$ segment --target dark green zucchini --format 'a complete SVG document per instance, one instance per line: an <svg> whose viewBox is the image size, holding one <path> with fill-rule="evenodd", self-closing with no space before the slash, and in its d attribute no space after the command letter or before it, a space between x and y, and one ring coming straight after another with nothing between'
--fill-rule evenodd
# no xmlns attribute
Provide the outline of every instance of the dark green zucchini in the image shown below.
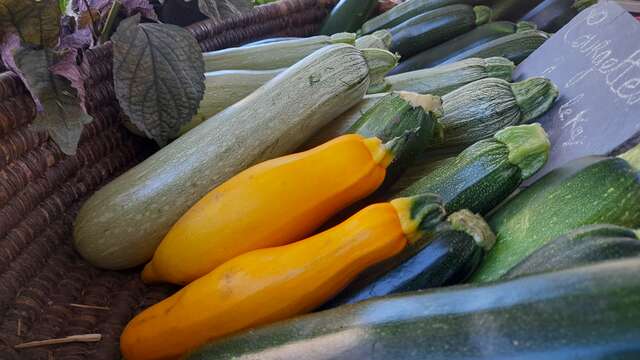
<svg viewBox="0 0 640 360"><path fill-rule="evenodd" d="M391 51L399 53L403 57L408 57L418 53L455 37L489 21L491 16L491 9L485 6L451 5L424 13L414 17L389 29L392 36Z"/></svg>
<svg viewBox="0 0 640 360"><path fill-rule="evenodd" d="M631 257L640 257L640 241L636 232L628 228L605 224L586 226L575 230L552 241L543 246L508 271L501 279L510 279L522 276L544 272L561 270L594 263Z"/></svg>
<svg viewBox="0 0 640 360"><path fill-rule="evenodd" d="M452 39L444 43L426 50L401 62L398 66L391 71L390 75L411 71L430 68L441 64L450 58L493 40L516 33L518 27L515 23L504 21L499 22L490 22Z"/></svg>
<svg viewBox="0 0 640 360"><path fill-rule="evenodd" d="M539 170L547 162L550 145L547 135L539 124L509 127L498 132L490 139L480 141L465 150L453 160L440 167L399 193L391 197L405 197L423 193L435 193L441 196L446 209L450 213L464 209L468 209L475 213L486 214L510 195L521 183Z"/></svg>
<svg viewBox="0 0 640 360"><path fill-rule="evenodd" d="M542 45L549 38L549 34L536 30L527 30L502 37L458 54L446 60L441 64L446 64L451 63L465 59L475 57L484 58L500 56L505 57L518 64L528 57L534 51Z"/></svg>
<svg viewBox="0 0 640 360"><path fill-rule="evenodd" d="M602 157L592 156L576 160L554 170L499 208L490 218L490 223L498 237L496 246L486 257L470 281L481 282L496 280L525 258L550 241L572 230L585 225L603 223L636 228L640 226L640 144L626 153L617 157Z"/></svg>
<svg viewBox="0 0 640 360"><path fill-rule="evenodd" d="M365 21L371 17L376 9L378 3L377 0L340 0L327 17L320 31L320 34L325 35L331 35L342 32L356 32L362 26Z"/></svg>
<svg viewBox="0 0 640 360"><path fill-rule="evenodd" d="M414 17L433 10L447 6L458 4L478 5L478 1L470 0L409 0L401 3L390 10L367 21L363 24L361 30L362 34L368 34L378 30L391 28L401 23Z"/></svg>
<svg viewBox="0 0 640 360"><path fill-rule="evenodd" d="M565 0L545 0L525 15L522 19L536 23L540 29L546 32L557 32L580 12L586 8L595 4L598 0L577 0L573 1Z"/></svg>
<svg viewBox="0 0 640 360"><path fill-rule="evenodd" d="M373 298L397 293L451 285L462 282L473 272L480 262L484 252L490 250L495 240L495 236L487 224L481 217L465 210L451 214L448 219L438 226L434 235L412 245L410 251L403 252L400 256L390 259L367 270L335 298L321 308L326 309L346 304L351 304Z"/></svg>
<svg viewBox="0 0 640 360"><path fill-rule="evenodd" d="M516 21L520 19L529 11L539 4L542 0L492 0L492 6L494 9L494 19L499 20L505 20Z"/></svg>
<svg viewBox="0 0 640 360"><path fill-rule="evenodd" d="M366 137L378 137L384 142L390 141L395 138L406 136L407 143L402 152L397 154L387 169L387 173L383 187L385 187L395 180L406 168L409 164L424 148L424 144L432 143L441 137L441 133L436 116L441 114L442 110L440 98L429 95L423 95L407 92L400 92L386 95L362 115L358 121L349 129L348 133L356 133Z"/></svg>
<svg viewBox="0 0 640 360"><path fill-rule="evenodd" d="M239 359L248 360L318 360L391 359L414 360L523 359L585 360L606 359L637 359L640 355L640 258L607 262L563 271L535 275L479 286L462 286L410 293L375 299L301 317L242 333L205 346L187 356L188 360Z"/></svg>

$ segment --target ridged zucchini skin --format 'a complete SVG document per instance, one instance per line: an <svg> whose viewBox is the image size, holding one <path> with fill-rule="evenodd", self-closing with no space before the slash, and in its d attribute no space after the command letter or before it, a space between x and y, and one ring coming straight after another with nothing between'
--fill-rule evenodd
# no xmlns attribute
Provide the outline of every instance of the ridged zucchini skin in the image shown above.
<svg viewBox="0 0 640 360"><path fill-rule="evenodd" d="M490 78L496 78L511 81L515 65L509 59L496 57L486 59L474 58L439 67L414 71L395 75L387 76L384 81L390 86L390 90L395 91L410 91L422 94L428 94L442 96L447 94L463 86L481 79Z"/></svg>
<svg viewBox="0 0 640 360"><path fill-rule="evenodd" d="M384 188L397 179L416 156L422 152L424 145L433 142L441 136L441 132L436 116L442 112L440 98L427 95L420 95L412 93L401 92L386 95L371 108L365 112L355 124L348 129L346 133L358 134L367 138L376 137L385 142L404 137L404 145L387 168L385 183L380 187Z"/></svg>
<svg viewBox="0 0 640 360"><path fill-rule="evenodd" d="M466 208L475 213L486 214L509 196L524 181L540 169L547 162L550 146L547 135L539 124L510 127L500 131L490 139L480 141L466 149L454 159L414 183L399 193L391 195L394 197L404 197L424 193L436 193L441 197L448 212L455 212Z"/></svg>
<svg viewBox="0 0 640 360"><path fill-rule="evenodd" d="M469 145L486 138L490 137L498 131L506 127L530 122L544 113L553 105L559 94L557 87L548 79L536 77L515 83L510 83L501 79L491 78L482 79L466 85L442 97L443 105L443 115L439 120L444 130L444 139L442 144L437 144L436 147L443 147L465 145Z"/></svg>
<svg viewBox="0 0 640 360"><path fill-rule="evenodd" d="M405 1L395 6L390 10L367 21L362 25L361 32L364 34L368 34L378 30L391 28L403 22L421 14L444 7L457 4L478 5L478 1L468 0L412 0Z"/></svg>
<svg viewBox="0 0 640 360"><path fill-rule="evenodd" d="M495 236L484 220L479 216L465 210L453 214L445 221L439 225L432 237L427 237L422 241L414 244L400 255L376 265L367 270L335 298L323 305L322 309L327 309L347 304L351 304L374 298L398 293L432 288L460 283L472 273L481 261L484 251L489 251L495 240Z"/></svg>
<svg viewBox="0 0 640 360"><path fill-rule="evenodd" d="M426 50L407 59L401 62L397 67L392 70L391 75L429 68L440 65L449 59L459 54L491 41L509 35L514 34L517 30L517 24L510 22L502 21L500 22L492 22L480 26L470 31L439 45Z"/></svg>
<svg viewBox="0 0 640 360"><path fill-rule="evenodd" d="M632 257L640 257L640 242L635 231L628 228L605 224L587 226L577 229L546 244L519 263L500 278L505 280L537 273L561 270L609 260L615 260Z"/></svg>
<svg viewBox="0 0 640 360"><path fill-rule="evenodd" d="M335 6L325 21L320 31L320 34L327 35L332 35L341 32L355 32L371 17L376 9L378 3L377 0L340 0Z"/></svg>
<svg viewBox="0 0 640 360"><path fill-rule="evenodd" d="M475 57L483 58L500 56L507 58L517 64L518 64L528 57L531 53L541 46L545 41L549 39L550 35L544 32L537 30L527 30L502 37L463 52L446 60L441 64L447 64L459 61L465 59Z"/></svg>
<svg viewBox="0 0 640 360"><path fill-rule="evenodd" d="M544 0L524 16L522 19L536 23L540 29L546 32L553 33L559 30L581 11L588 7L597 3L597 0L577 0L573 1L561 0Z"/></svg>
<svg viewBox="0 0 640 360"><path fill-rule="evenodd" d="M485 258L479 269L470 280L474 282L485 282L495 280L499 278L517 264L542 246L555 238L584 225L604 223L635 228L640 226L640 159L635 159L630 162L620 157L587 157L573 161L549 173L502 206L488 220L498 237L496 246Z"/></svg>
<svg viewBox="0 0 640 360"><path fill-rule="evenodd" d="M351 45L355 44L355 34L347 33L341 33L331 36L317 36L292 40L275 42L251 46L239 47L231 48L204 53L203 56L205 64L205 72L234 69L232 70L271 70L289 67L314 52L328 45L343 43Z"/></svg>
<svg viewBox="0 0 640 360"><path fill-rule="evenodd" d="M398 53L403 57L409 57L420 52L453 38L472 29L477 25L480 25L488 21L490 17L490 9L483 6L473 7L461 4L448 6L427 12L410 19L389 29L392 36L392 42L390 50Z"/></svg>
<svg viewBox="0 0 640 360"><path fill-rule="evenodd" d="M158 244L174 223L197 201L211 190L237 173L256 163L291 152L317 130L362 99L369 84L369 70L363 52L350 45L333 45L321 49L285 71L246 98L198 126L197 130L190 131L96 192L82 207L75 221L74 232L75 247L83 257L96 266L111 269L122 269L142 264L150 259Z"/></svg>
<svg viewBox="0 0 640 360"><path fill-rule="evenodd" d="M336 308L249 331L203 347L187 356L187 360L239 359L246 360L393 359L414 360L500 359L636 359L640 354L640 276L640 259L627 259L478 286L463 286L397 295Z"/></svg>

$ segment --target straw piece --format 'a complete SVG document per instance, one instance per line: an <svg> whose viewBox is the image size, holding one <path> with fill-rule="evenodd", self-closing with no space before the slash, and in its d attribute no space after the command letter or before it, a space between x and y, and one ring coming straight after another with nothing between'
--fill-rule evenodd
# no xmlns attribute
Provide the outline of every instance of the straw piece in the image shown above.
<svg viewBox="0 0 640 360"><path fill-rule="evenodd" d="M82 335L77 335L69 336L64 338L50 339L38 341L35 341L19 344L13 347L17 349L30 348L35 347L69 343L78 342L97 342L102 340L102 334L84 334Z"/></svg>
<svg viewBox="0 0 640 360"><path fill-rule="evenodd" d="M110 310L110 307L102 306L88 305L82 304L78 304L72 303L68 306L79 308L87 309L104 310L106 311Z"/></svg>

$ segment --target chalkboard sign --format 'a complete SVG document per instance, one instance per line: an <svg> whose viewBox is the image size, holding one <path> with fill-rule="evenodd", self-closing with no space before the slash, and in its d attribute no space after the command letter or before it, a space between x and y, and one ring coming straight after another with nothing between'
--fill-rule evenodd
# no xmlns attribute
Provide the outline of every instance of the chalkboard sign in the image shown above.
<svg viewBox="0 0 640 360"><path fill-rule="evenodd" d="M519 80L534 76L543 76L549 78L559 87L560 97L554 107L538 120L548 132L552 143L552 150L548 164L532 181L553 169L573 159L589 155L603 155L610 154L636 138L640 132L640 23L615 2L607 1L590 7L581 13L552 37L517 68L514 77Z"/></svg>

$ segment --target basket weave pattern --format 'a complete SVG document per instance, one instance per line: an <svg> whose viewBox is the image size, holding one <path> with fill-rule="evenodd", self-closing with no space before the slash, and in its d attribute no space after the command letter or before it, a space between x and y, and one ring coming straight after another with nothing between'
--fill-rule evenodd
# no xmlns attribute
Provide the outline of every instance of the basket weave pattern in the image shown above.
<svg viewBox="0 0 640 360"><path fill-rule="evenodd" d="M0 359L65 359L82 360L119 359L118 340L121 330L129 319L142 309L166 297L175 289L168 286L147 287L140 282L138 270L123 272L102 271L88 264L77 255L72 246L72 222L81 204L90 194L149 155L156 148L148 141L131 135L122 125L123 113L116 101L112 79L111 44L85 51L80 67L86 77L85 86L88 96L85 107L94 120L84 128L76 155L67 157L44 133L35 131L30 126L36 115L35 105L23 84L15 74L8 72L0 73ZM188 27L205 52L274 36L306 36L314 33L336 0L288 0L257 8L243 16L222 22L204 21ZM102 341L95 343L76 343L17 350L13 347L19 343L90 333L102 333Z"/></svg>

